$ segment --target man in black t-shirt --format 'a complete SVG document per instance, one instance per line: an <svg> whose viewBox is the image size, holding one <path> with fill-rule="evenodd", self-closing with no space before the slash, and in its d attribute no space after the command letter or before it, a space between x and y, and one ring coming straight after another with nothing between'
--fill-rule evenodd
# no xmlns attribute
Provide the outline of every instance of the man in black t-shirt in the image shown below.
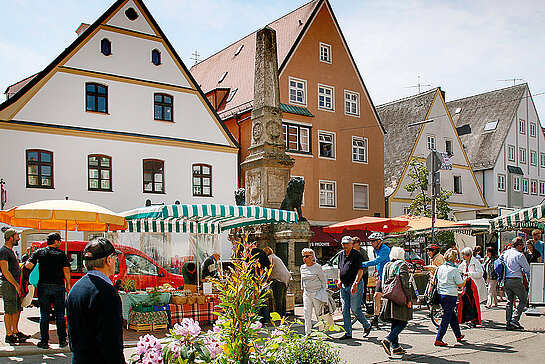
<svg viewBox="0 0 545 364"><path fill-rule="evenodd" d="M342 340L352 338L352 324L350 310L354 314L356 318L364 327L364 336L367 336L371 330L371 325L364 316L361 306L363 291L363 284L362 279L363 275L362 262L363 258L359 251L353 249L353 242L351 236L344 236L341 241L343 251L340 252L338 264L339 274L339 278L337 285L341 292L341 297L343 305L342 310L345 333L340 339Z"/></svg>
<svg viewBox="0 0 545 364"><path fill-rule="evenodd" d="M22 310L21 303L21 299L19 295L20 285L20 275L21 273L17 258L13 251L13 247L18 245L20 232L14 229L7 229L4 233L5 244L0 249L0 269L2 274L0 291L4 302L4 320L6 331L5 342L9 344L23 342L31 336L21 333L18 329L18 325L20 314Z"/></svg>
<svg viewBox="0 0 545 364"><path fill-rule="evenodd" d="M37 346L44 349L49 348L49 321L51 313L51 304L54 308L59 346L63 347L68 345L67 338L65 315L65 292L69 292L70 288L70 276L69 263L66 254L59 248L61 244L61 236L57 233L50 233L47 237L47 247L36 250L24 266L31 270L39 263L38 267L39 271L39 280L37 290L37 294L40 307L40 341Z"/></svg>
<svg viewBox="0 0 545 364"><path fill-rule="evenodd" d="M270 261L265 251L257 247L257 242L254 242L249 246L251 258L256 260L258 262L255 266L255 274L260 277L270 266ZM262 318L260 321L264 324L268 322L270 318L269 310L267 301L264 306L260 310L260 315Z"/></svg>

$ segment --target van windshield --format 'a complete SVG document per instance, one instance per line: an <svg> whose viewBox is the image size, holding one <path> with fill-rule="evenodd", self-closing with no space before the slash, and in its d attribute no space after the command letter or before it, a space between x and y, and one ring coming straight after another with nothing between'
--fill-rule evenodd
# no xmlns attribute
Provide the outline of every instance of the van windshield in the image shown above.
<svg viewBox="0 0 545 364"><path fill-rule="evenodd" d="M132 254L125 254L125 258L127 270L127 274L138 275L149 275L158 276L158 271L157 266L150 261L145 258L138 255Z"/></svg>

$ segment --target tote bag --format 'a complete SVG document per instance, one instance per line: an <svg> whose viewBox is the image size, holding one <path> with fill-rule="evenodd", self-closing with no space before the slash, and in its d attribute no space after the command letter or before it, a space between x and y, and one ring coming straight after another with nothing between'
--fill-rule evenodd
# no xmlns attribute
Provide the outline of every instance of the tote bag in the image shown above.
<svg viewBox="0 0 545 364"><path fill-rule="evenodd" d="M400 261L392 270L392 275L384 283L382 290L382 297L391 301L399 305L403 305L403 306L407 304L407 297L403 289L401 279L399 275L399 271L402 264Z"/></svg>

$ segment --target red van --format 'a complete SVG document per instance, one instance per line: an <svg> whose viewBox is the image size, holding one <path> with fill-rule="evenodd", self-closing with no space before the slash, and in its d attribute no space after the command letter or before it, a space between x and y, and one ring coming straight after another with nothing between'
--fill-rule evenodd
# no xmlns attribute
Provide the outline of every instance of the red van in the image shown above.
<svg viewBox="0 0 545 364"><path fill-rule="evenodd" d="M156 287L167 283L176 288L183 287L184 283L183 276L175 274L169 272L144 253L134 248L114 243L114 247L122 252L118 257L116 271L110 278L115 284L119 279L122 284L126 280L130 279L136 281L136 289L140 290L144 290L148 287ZM88 241L68 241L67 257L70 263L71 285L81 278L87 271L82 263L82 252ZM47 246L46 242L33 242L31 251ZM65 251L65 242L62 240L60 249Z"/></svg>

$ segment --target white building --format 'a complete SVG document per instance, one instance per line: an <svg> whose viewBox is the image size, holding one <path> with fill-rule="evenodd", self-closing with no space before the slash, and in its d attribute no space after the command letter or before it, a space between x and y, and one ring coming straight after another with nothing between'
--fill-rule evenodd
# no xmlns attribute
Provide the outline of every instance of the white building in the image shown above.
<svg viewBox="0 0 545 364"><path fill-rule="evenodd" d="M234 203L233 191L237 188L237 158L238 146L141 0L118 0L91 26L83 25L78 29L79 37L41 72L7 89L8 100L0 105L0 134L3 156L0 162L0 169L7 193L7 208L39 200L69 198L98 204L117 212L145 205L147 200L153 204L192 203ZM26 235L34 232L30 230L23 234L23 247Z"/></svg>
<svg viewBox="0 0 545 364"><path fill-rule="evenodd" d="M513 208L529 207L541 203L545 197L545 138L527 83L448 102L447 106L457 127L459 134L485 198L489 206Z"/></svg>
<svg viewBox="0 0 545 364"><path fill-rule="evenodd" d="M433 150L449 155L453 168L440 171L440 184L442 189L454 192L449 200L449 205L453 211L473 209L481 209L487 206L469 162L468 157L457 134L455 126L447 110L444 100L444 95L439 87L434 89L403 99L377 106L377 112L386 130L384 146L385 184L385 195L387 199L388 216L395 217L408 213L408 208L418 191L410 193L404 187L413 182L412 178L408 176L408 164L414 157L425 164L428 154Z"/></svg>

